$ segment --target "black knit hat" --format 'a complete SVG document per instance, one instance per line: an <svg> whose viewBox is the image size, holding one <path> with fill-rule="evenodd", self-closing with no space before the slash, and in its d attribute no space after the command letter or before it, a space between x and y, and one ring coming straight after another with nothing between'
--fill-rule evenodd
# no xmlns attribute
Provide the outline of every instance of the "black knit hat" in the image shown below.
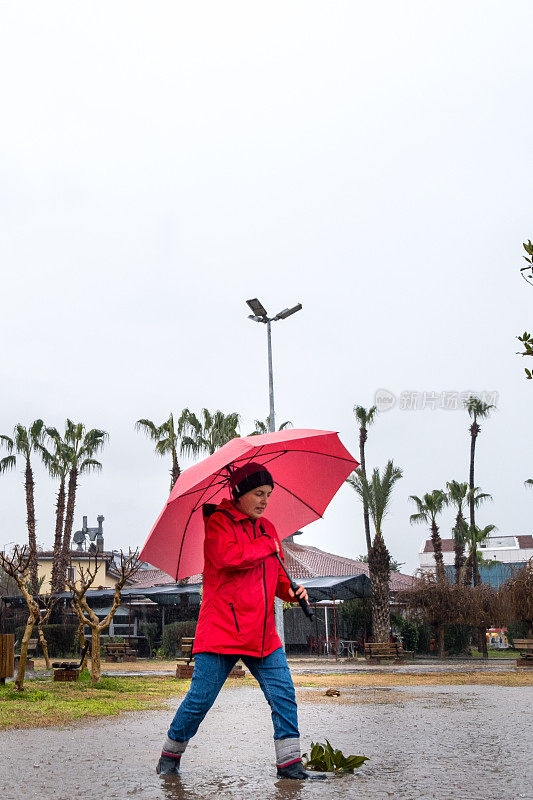
<svg viewBox="0 0 533 800"><path fill-rule="evenodd" d="M237 500L245 494L260 486L269 485L274 489L274 482L270 473L263 465L256 462L249 462L249 463L235 470L232 474L229 481L232 491L233 498Z"/></svg>

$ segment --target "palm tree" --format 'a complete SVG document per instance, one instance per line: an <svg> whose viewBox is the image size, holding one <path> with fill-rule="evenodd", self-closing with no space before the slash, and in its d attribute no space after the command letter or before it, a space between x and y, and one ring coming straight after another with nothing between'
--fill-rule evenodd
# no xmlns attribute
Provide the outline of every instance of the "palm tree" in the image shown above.
<svg viewBox="0 0 533 800"><path fill-rule="evenodd" d="M526 487L530 486L533 487L533 479L527 479L524 483Z"/></svg>
<svg viewBox="0 0 533 800"><path fill-rule="evenodd" d="M230 440L239 436L238 429L240 422L240 415L235 412L225 415L222 411L218 410L212 413L203 407L201 414L201 420L192 412L186 409L185 435L182 437L181 452L195 456L203 453L212 454Z"/></svg>
<svg viewBox="0 0 533 800"><path fill-rule="evenodd" d="M469 526L466 540L469 551L466 566L465 585L472 585L477 586L482 582L479 570L480 564L494 564L493 560L488 562L483 559L482 554L479 550L479 546L497 529L495 525L490 524L482 528L475 526Z"/></svg>
<svg viewBox="0 0 533 800"><path fill-rule="evenodd" d="M359 424L359 439L360 469L362 474L366 477L365 445L367 440L367 428L374 422L374 418L377 412L377 406L372 406L368 411L362 406L356 405L353 410L356 418ZM369 510L366 502L363 498L363 510L365 533L367 548L368 553L372 545L371 540L369 518Z"/></svg>
<svg viewBox="0 0 533 800"><path fill-rule="evenodd" d="M438 516L448 504L449 500L445 492L439 489L435 489L430 493L426 493L421 500L418 496L410 496L410 499L417 505L417 512L409 517L411 524L419 524L424 523L430 525L432 545L433 544L437 581L443 584L445 583L445 574L442 549L442 540L439 533L439 529L436 521Z"/></svg>
<svg viewBox="0 0 533 800"><path fill-rule="evenodd" d="M259 435L266 434L270 432L270 416L267 416L266 421L258 420L254 420L255 428L249 435ZM279 426L278 430L280 431L293 426L292 421L285 421Z"/></svg>
<svg viewBox="0 0 533 800"><path fill-rule="evenodd" d="M16 457L19 456L23 459L25 467L25 485L29 555L29 574L32 593L37 594L39 589L36 551L37 553L34 490L35 485L31 460L32 453L39 449L44 431L44 421L37 418L28 429L19 423L15 426L13 436L0 435L0 439L10 454L0 461L0 472L4 472L15 467L16 463Z"/></svg>
<svg viewBox="0 0 533 800"><path fill-rule="evenodd" d="M471 492L466 482L461 483L454 480L447 483L448 492L447 494L449 503L456 506L457 512L455 525L453 529L454 539L454 547L455 557L454 561L455 579L456 584L464 583L465 559L464 549L469 533L469 527L464 517L463 508L473 500L475 508L487 500L492 500L491 494L483 493L478 486Z"/></svg>
<svg viewBox="0 0 533 800"><path fill-rule="evenodd" d="M178 460L178 450L188 418L189 412L185 408L178 419L176 426L172 412L168 419L158 426L149 419L139 419L135 424L136 430L144 432L152 441L156 442L155 449L160 456L164 456L170 453L172 462L172 466L170 472L171 477L170 486L170 492L181 474L181 471Z"/></svg>
<svg viewBox="0 0 533 800"><path fill-rule="evenodd" d="M465 520L463 510L468 492L468 484L465 482L460 482L453 480L446 484L448 491L448 500L450 504L455 504L457 511L455 525L453 529L455 558L454 559L455 581L456 585L460 583L465 561L465 557L464 550L467 531L467 524Z"/></svg>
<svg viewBox="0 0 533 800"><path fill-rule="evenodd" d="M368 558L372 597L372 627L374 640L378 642L388 642L390 634L390 555L384 541L382 529L382 522L389 509L393 487L402 476L402 470L394 465L392 461L388 461L381 475L377 467L373 470L370 482L360 467L347 479L364 503L366 501L375 530L374 538L368 553Z"/></svg>
<svg viewBox="0 0 533 800"><path fill-rule="evenodd" d="M46 428L46 435L51 439L54 449L52 453L41 443L40 450L43 461L51 476L59 481L59 487L56 504L56 516L54 537L51 582L51 591L55 594L63 591L64 586L58 583L58 571L60 570L62 549L66 492L66 480L70 469L71 451L55 427Z"/></svg>
<svg viewBox="0 0 533 800"><path fill-rule="evenodd" d="M473 581L474 586L479 586L482 582L479 567L484 561L478 547L497 528L493 525L487 525L482 529L475 525L468 528L467 540L469 552L465 567L465 577L464 582L466 586L471 586ZM486 625L481 625L478 629L478 647L481 652L484 659L488 659L488 653L486 637ZM494 562L490 562L491 567Z"/></svg>
<svg viewBox="0 0 533 800"><path fill-rule="evenodd" d="M495 408L494 405L485 403L475 396L470 396L465 403L466 410L473 421L470 427L470 433L471 437L470 450L469 487L472 493L475 486L474 476L476 440L481 428L477 421L479 419L483 419L488 417L491 410ZM472 496L469 501L470 513L470 526L475 526L475 504Z"/></svg>
<svg viewBox="0 0 533 800"><path fill-rule="evenodd" d="M70 557L71 539L78 482L79 475L102 470L102 464L93 457L104 447L109 435L105 431L98 429L87 430L82 423L75 423L67 419L63 440L65 445L65 454L69 462L69 474L66 509L61 554L57 571L57 582L61 592L64 588Z"/></svg>

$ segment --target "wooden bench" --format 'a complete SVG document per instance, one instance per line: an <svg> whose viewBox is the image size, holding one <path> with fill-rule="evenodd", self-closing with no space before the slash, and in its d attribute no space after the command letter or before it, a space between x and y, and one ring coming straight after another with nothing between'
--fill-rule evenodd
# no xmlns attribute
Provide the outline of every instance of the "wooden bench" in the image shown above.
<svg viewBox="0 0 533 800"><path fill-rule="evenodd" d="M365 659L373 663L380 663L382 659L394 660L400 662L406 661L405 660L407 652L403 650L402 644L398 642L392 642L379 643L369 642L365 644ZM410 655L412 651L408 651Z"/></svg>
<svg viewBox="0 0 533 800"><path fill-rule="evenodd" d="M90 640L86 640L79 662L65 661L58 661L52 662L52 666L54 669L54 681L66 682L77 681L80 673L81 666L90 645Z"/></svg>
<svg viewBox="0 0 533 800"><path fill-rule="evenodd" d="M106 642L104 645L104 656L106 661L111 662L135 661L137 657L137 651L129 646L127 643Z"/></svg>
<svg viewBox="0 0 533 800"><path fill-rule="evenodd" d="M517 661L517 666L533 668L533 639L514 639L513 642L514 648L520 651L521 657Z"/></svg>
<svg viewBox="0 0 533 800"><path fill-rule="evenodd" d="M181 651L182 655L178 658L178 662L176 670L176 677L180 679L191 679L194 671L194 657L193 653L194 637L182 637L181 644ZM245 676L245 670L237 664L231 671L228 678L240 678ZM182 664L180 661L187 662Z"/></svg>

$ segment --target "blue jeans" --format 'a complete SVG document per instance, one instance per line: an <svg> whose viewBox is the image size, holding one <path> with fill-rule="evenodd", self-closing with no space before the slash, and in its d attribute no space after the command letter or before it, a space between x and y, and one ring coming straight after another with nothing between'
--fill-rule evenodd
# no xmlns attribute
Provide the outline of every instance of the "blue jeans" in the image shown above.
<svg viewBox="0 0 533 800"><path fill-rule="evenodd" d="M258 682L271 708L275 740L299 737L296 700L292 679L283 648L279 648L265 658L204 652L195 654L195 667L189 691L178 709L168 732L168 737L174 741L185 742L195 735L202 721L213 704L230 672L240 657Z"/></svg>

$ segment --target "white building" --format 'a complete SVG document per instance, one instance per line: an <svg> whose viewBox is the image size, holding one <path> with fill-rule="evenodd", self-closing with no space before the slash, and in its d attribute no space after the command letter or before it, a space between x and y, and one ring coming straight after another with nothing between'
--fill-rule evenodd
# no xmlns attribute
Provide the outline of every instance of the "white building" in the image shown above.
<svg viewBox="0 0 533 800"><path fill-rule="evenodd" d="M500 569L489 569L485 567L480 568L483 581L497 586L503 580L510 576L510 567L519 567L533 557L533 534L512 536L499 536L495 535L487 538L483 543L479 545L479 549L486 561L494 561L501 565ZM422 543L419 553L420 572L435 571L435 565L433 545L431 539L427 539ZM453 539L442 539L443 557L445 568L453 569L455 556Z"/></svg>

